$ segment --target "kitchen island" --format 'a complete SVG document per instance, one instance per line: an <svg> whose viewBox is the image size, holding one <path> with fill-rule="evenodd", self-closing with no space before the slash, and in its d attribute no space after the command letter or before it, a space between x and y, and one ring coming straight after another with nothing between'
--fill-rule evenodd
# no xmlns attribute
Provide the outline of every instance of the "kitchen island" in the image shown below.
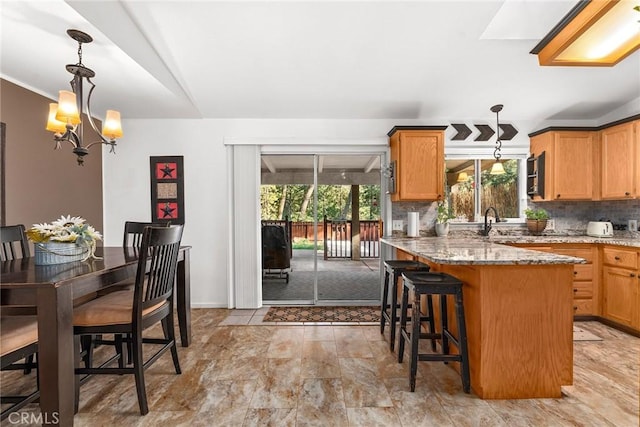
<svg viewBox="0 0 640 427"><path fill-rule="evenodd" d="M412 238L383 237L380 242L396 249L396 257L417 259L430 265L432 269L453 275L464 283L463 292L467 330L472 391L483 399L503 399L561 397L561 386L573 384L573 327L572 292L573 264L586 262L579 258L511 247L491 242L486 239ZM454 319L450 319L450 324L455 324Z"/></svg>

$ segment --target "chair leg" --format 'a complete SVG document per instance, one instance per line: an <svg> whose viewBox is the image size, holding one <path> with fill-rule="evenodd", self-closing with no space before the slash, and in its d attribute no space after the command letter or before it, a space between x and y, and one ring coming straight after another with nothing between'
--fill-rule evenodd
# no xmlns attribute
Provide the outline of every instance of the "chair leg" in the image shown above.
<svg viewBox="0 0 640 427"><path fill-rule="evenodd" d="M429 333L432 335L431 344L432 351L436 352L436 338L432 338L436 336L435 323L433 306L432 295L427 293L427 306L429 321Z"/></svg>
<svg viewBox="0 0 640 427"><path fill-rule="evenodd" d="M93 360L93 335L83 335L79 337L81 346L81 350L84 354L82 359L86 368L90 368L94 365L92 364Z"/></svg>
<svg viewBox="0 0 640 427"><path fill-rule="evenodd" d="M459 345L460 343L459 349L461 357L461 374L463 386L463 391L466 393L470 393L470 375L468 353L467 343L466 326L463 305L463 297L462 292L460 289L456 294L456 313L459 332L458 335Z"/></svg>
<svg viewBox="0 0 640 427"><path fill-rule="evenodd" d="M165 333L165 338L173 342L171 349L172 358L176 374L181 374L181 370L178 357L173 320L173 313L171 313L162 320L163 329Z"/></svg>
<svg viewBox="0 0 640 427"><path fill-rule="evenodd" d="M391 284L390 282L391 293L390 321L389 328L390 326L390 350L393 351L395 346L396 333L397 313L397 281L398 277L395 273L391 275Z"/></svg>
<svg viewBox="0 0 640 427"><path fill-rule="evenodd" d="M418 349L421 325L420 322L420 294L414 291L412 310L412 326L410 351L411 355L410 366L410 388L411 392L415 391L416 382L417 366L419 349Z"/></svg>
<svg viewBox="0 0 640 427"><path fill-rule="evenodd" d="M118 366L119 368L123 368L125 367L125 363L123 351L123 338L122 334L114 334L114 342L116 354L118 354L119 358L118 359Z"/></svg>
<svg viewBox="0 0 640 427"><path fill-rule="evenodd" d="M33 354L31 354L25 358L25 367L23 373L26 375L30 374L32 369L34 357Z"/></svg>
<svg viewBox="0 0 640 427"><path fill-rule="evenodd" d="M389 274L385 269L384 281L383 292L381 306L380 330L380 332L383 335L385 326L385 318L384 314L387 308L388 297L389 281Z"/></svg>
<svg viewBox="0 0 640 427"><path fill-rule="evenodd" d="M403 336L403 330L406 334L407 315L408 299L408 292L407 288L403 285L402 300L401 306L400 321L400 333L398 345L398 363L402 363L404 354L405 340ZM412 318L412 322L414 322L416 318Z"/></svg>
<svg viewBox="0 0 640 427"><path fill-rule="evenodd" d="M446 355L450 354L449 341L448 337L444 332L449 330L448 324L447 295L440 295L441 309L441 333L442 339L441 343L442 347L442 354ZM446 361L443 363L448 364Z"/></svg>
<svg viewBox="0 0 640 427"><path fill-rule="evenodd" d="M142 352L142 338L140 334L136 334L132 334L133 341L132 345L133 349L133 355L134 373L139 406L141 415L146 415L149 411L146 396L146 391L144 379L143 357Z"/></svg>

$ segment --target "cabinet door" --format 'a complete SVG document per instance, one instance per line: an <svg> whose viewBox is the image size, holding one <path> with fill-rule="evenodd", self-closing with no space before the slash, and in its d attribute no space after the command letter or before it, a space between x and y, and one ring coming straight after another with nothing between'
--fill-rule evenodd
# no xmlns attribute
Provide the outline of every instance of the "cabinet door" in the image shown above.
<svg viewBox="0 0 640 427"><path fill-rule="evenodd" d="M401 131L399 140L398 185L399 200L418 201L438 200L442 198L444 189L443 183L444 175L444 150L443 131Z"/></svg>
<svg viewBox="0 0 640 427"><path fill-rule="evenodd" d="M638 321L638 288L639 286L636 271L611 267L603 267L603 316L611 320L627 326L637 327Z"/></svg>
<svg viewBox="0 0 640 427"><path fill-rule="evenodd" d="M553 198L557 200L590 200L593 196L593 136L592 132L568 131L555 132L554 141L554 151Z"/></svg>
<svg viewBox="0 0 640 427"><path fill-rule="evenodd" d="M601 194L603 199L621 199L636 197L638 189L634 186L636 171L637 156L634 138L634 122L628 123L616 126L601 131Z"/></svg>
<svg viewBox="0 0 640 427"><path fill-rule="evenodd" d="M536 201L553 199L555 195L553 193L553 166L554 162L553 155L553 140L551 132L547 132L535 136L530 139L530 148L531 154L535 157L540 157L544 152L544 176L539 178L544 180L544 194L538 195L534 195L533 200Z"/></svg>

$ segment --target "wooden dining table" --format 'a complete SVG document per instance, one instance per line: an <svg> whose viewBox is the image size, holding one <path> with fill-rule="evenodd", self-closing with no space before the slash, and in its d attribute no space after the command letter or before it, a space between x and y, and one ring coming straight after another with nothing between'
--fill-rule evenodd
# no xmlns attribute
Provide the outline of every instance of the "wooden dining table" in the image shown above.
<svg viewBox="0 0 640 427"><path fill-rule="evenodd" d="M138 260L137 249L130 247L101 247L96 250L97 259L52 265L35 265L33 257L1 262L0 303L4 305L36 307L38 323L38 350L40 401L43 425L73 426L75 391L75 352L73 330L73 310L74 300L105 289L124 280L135 277ZM183 347L189 346L191 339L190 316L190 246L180 247L176 281L176 301L181 343Z"/></svg>

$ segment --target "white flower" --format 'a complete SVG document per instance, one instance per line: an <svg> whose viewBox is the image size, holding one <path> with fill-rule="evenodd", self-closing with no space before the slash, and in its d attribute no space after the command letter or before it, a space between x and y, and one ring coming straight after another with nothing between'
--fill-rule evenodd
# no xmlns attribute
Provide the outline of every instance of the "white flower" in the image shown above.
<svg viewBox="0 0 640 427"><path fill-rule="evenodd" d="M35 243L43 243L51 241L73 243L89 248L88 254L86 259L90 257L95 257L96 241L102 240L101 234L93 227L87 224L85 219L78 216L64 215L51 223L35 224L27 231L27 237Z"/></svg>
<svg viewBox="0 0 640 427"><path fill-rule="evenodd" d="M66 228L75 227L73 226L79 227L84 224L86 220L80 217L71 217L71 215L66 216L62 215L58 220L51 222L54 227Z"/></svg>

